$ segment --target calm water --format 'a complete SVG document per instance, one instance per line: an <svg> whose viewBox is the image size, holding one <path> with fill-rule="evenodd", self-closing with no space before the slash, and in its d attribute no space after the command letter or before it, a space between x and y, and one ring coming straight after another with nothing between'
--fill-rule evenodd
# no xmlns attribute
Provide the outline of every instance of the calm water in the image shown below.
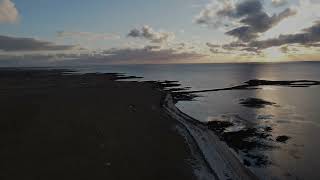
<svg viewBox="0 0 320 180"><path fill-rule="evenodd" d="M198 94L202 96L191 102L179 102L178 107L183 111L193 117L201 121L209 121L217 119L223 119L238 122L239 127L249 126L258 128L269 127L273 129L270 138L274 140L277 136L284 135L291 137L287 143L278 143L274 141L269 142L273 148L267 149L257 149L255 152L263 155L268 161L267 165L261 166L250 165L250 167L257 175L263 179L320 179L320 172L317 170L320 165L320 142L318 138L320 135L320 86L306 87L298 87L294 88L290 87L265 86L261 89L257 90L225 91L204 93ZM210 89L228 87L241 84L246 81L252 79L281 80L294 80L303 79L320 81L320 63L314 62L306 62L302 63L253 64L203 64L175 65L139 65L117 66L101 66L82 68L77 68L84 72L122 72L131 75L142 76L147 80L175 80L180 81L183 86L190 87L194 90ZM276 103L276 105L258 109L245 107L239 104L240 99L249 98L258 98ZM239 156L243 159L247 158L245 153L239 152Z"/></svg>

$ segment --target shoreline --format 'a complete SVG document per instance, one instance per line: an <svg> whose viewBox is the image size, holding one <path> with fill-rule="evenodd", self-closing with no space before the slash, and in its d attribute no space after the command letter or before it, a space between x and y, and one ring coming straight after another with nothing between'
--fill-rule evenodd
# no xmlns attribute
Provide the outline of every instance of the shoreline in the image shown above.
<svg viewBox="0 0 320 180"><path fill-rule="evenodd" d="M170 93L166 95L163 106L168 114L169 114L180 123L181 123L188 132L189 138L191 138L194 143L193 145L197 146L201 150L201 154L204 159L206 163L214 174L217 179L237 179L241 180L258 179L254 174L241 163L239 158L232 152L225 142L223 142L211 131L200 122L189 116L181 111L175 106L173 102L172 96Z"/></svg>
<svg viewBox="0 0 320 180"><path fill-rule="evenodd" d="M180 179L195 179L187 170L192 166L184 160L195 158L194 162L199 163L192 170L197 179L258 179L240 161L224 142L220 141L218 137L200 122L180 111L175 105L177 99L173 99L172 94L167 88L173 88L178 85L177 82L168 81L162 82L150 81L146 82L132 81L122 81L124 80L137 79L137 77L114 73L108 73L104 74L96 73L79 74L75 71L50 69L42 70L30 70L13 68L13 69L0 69L1 78L0 97L7 106L1 109L7 109L10 113L3 112L8 122L1 122L10 125L4 135L5 144L12 152L2 152L4 156L4 161L0 166L10 172L18 168L22 172L31 167L27 175L34 178L33 168L42 170L42 177L46 177L45 172L50 172L55 168L66 176L75 177L70 174L73 170L64 170L58 167L59 162L53 159L58 150L63 154L67 153L66 161L76 167L77 171L85 167L74 162L70 163L68 159L79 162L80 149L75 147L89 148L93 152L106 151L98 153L102 158L108 152L112 155L129 154L128 159L136 159L137 154L130 152L133 144L128 141L132 136L136 136L141 141L135 151L141 153L142 160L146 161L144 165L138 162L137 166L143 165L141 171L150 164L149 160L157 160L155 167L149 167L149 173L130 170L131 174L138 179L152 178L154 179L166 176L155 176L159 170L163 171L162 163L172 165L166 168L171 178ZM116 164L115 172L110 171L97 173L97 177L119 178L128 176L118 174L123 163L133 163L122 160ZM79 113L79 108L86 112L96 113L96 118L115 118L122 121L103 122L89 121L90 117L86 113L81 116L74 113ZM9 162L10 157L19 156L23 164L32 157L35 162L29 167L24 165L17 167L17 161ZM126 128L121 143L114 140L119 136L116 130L112 135L106 131L115 131L109 128ZM152 149L158 142L166 146L174 146L174 150L167 150L163 152L159 149ZM103 141L107 140L113 143L109 145L100 142L98 147L85 147L98 140ZM93 129L78 124L77 118L89 126L97 126L97 132L92 133ZM108 167L96 167L102 169L114 166L113 160L107 160L102 165ZM153 153L171 157L168 162L158 159ZM87 138L86 132L94 137L90 141L83 143L79 137ZM64 138L69 138L71 144L80 141L71 147L64 143ZM133 123L129 121L136 113L140 121ZM129 144L128 149L118 148L119 143ZM52 165L38 166L44 161L53 161ZM66 110L61 109L55 110L61 103L66 104ZM109 107L109 110L102 110L103 105L108 107L112 103L117 107ZM163 133L168 133L172 139L169 143ZM77 152L69 154L62 149L69 149ZM88 167L89 171L84 173L84 177L89 176L92 170ZM139 108L133 102L141 104L142 112L138 112ZM12 127L10 120L14 121L19 128ZM142 146L148 145L151 152L147 152ZM153 138L144 140L148 132ZM21 119L34 122L26 125ZM154 118L152 125L147 121L150 117ZM101 101L101 97L106 97L110 102ZM49 118L46 123L40 121L44 118ZM3 176L10 177L10 173L5 172ZM175 125L176 130L166 129ZM86 161L96 166L97 162ZM136 94L138 97L131 97L130 93ZM23 113L14 115L10 112L19 112ZM182 95L181 99L192 97ZM146 95L152 99L145 101ZM93 159L97 159L96 155L90 155ZM40 156L32 155L37 151ZM44 140L48 142L42 148ZM40 129L48 129L48 133ZM120 99L113 95L122 96ZM135 131L132 127L136 128L139 132ZM51 113L53 117L46 115ZM111 155L108 159L114 159ZM153 104L158 101L159 105ZM128 110L122 109L127 106ZM180 141L183 136L184 142ZM91 100L96 99L97 103ZM75 132L72 135L69 131ZM102 94L104 90L107 94ZM27 117L23 115L27 112ZM46 155L51 154L51 158ZM65 123L70 124L66 127ZM154 142L155 138L159 141Z"/></svg>
<svg viewBox="0 0 320 180"><path fill-rule="evenodd" d="M118 78L116 74L73 74L58 70L0 70L0 106L2 117L0 123L0 159L0 178L5 179L89 179L135 179L139 180L146 179L188 179L192 180L196 178L190 161L193 157L183 136L178 133L177 128L178 123L163 111L161 103L164 93L156 89L158 85L145 82L117 81L125 79L125 77Z"/></svg>

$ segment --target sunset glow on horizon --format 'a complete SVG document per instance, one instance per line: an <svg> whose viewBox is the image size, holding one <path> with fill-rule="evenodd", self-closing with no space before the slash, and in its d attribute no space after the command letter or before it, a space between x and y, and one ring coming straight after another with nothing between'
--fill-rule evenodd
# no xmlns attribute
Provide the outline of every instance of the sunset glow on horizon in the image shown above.
<svg viewBox="0 0 320 180"><path fill-rule="evenodd" d="M320 0L314 0L215 0L173 0L155 1L133 0L109 1L99 0L92 2L81 0L71 0L66 2L61 0L52 1L44 0L40 2L33 0L0 0L0 66L21 65L30 66L45 65L120 64L156 64L181 63L266 62L302 61L320 61Z"/></svg>

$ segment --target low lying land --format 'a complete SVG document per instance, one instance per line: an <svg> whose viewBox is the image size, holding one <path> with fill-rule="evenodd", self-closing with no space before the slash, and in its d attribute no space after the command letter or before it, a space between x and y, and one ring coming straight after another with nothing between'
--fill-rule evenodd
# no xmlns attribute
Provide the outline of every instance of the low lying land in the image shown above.
<svg viewBox="0 0 320 180"><path fill-rule="evenodd" d="M184 138L176 131L177 121L166 114L161 106L161 102L165 95L165 91L159 91L156 84L145 82L134 82L114 81L125 78L114 74L90 74L80 75L70 74L66 71L54 70L27 70L1 69L0 74L0 110L1 114L0 127L0 177L4 180L39 179L54 180L61 179L135 179L139 180L146 179L154 180L159 179L196 179L189 161L192 157Z"/></svg>

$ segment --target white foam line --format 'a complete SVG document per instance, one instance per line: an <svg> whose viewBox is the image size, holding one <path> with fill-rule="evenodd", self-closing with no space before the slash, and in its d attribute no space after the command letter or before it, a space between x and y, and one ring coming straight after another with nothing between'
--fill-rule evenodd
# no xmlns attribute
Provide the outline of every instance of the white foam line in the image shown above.
<svg viewBox="0 0 320 180"><path fill-rule="evenodd" d="M165 99L164 103L164 107L168 114L182 124L194 141L195 145L197 145L209 167L213 172L218 179L223 180L231 179L236 180L245 180L258 179L251 171L244 166L233 152L229 148L224 142L220 141L218 137L211 131L205 126L199 123L196 123L196 120L187 115L183 113L174 105L171 94L168 94Z"/></svg>

